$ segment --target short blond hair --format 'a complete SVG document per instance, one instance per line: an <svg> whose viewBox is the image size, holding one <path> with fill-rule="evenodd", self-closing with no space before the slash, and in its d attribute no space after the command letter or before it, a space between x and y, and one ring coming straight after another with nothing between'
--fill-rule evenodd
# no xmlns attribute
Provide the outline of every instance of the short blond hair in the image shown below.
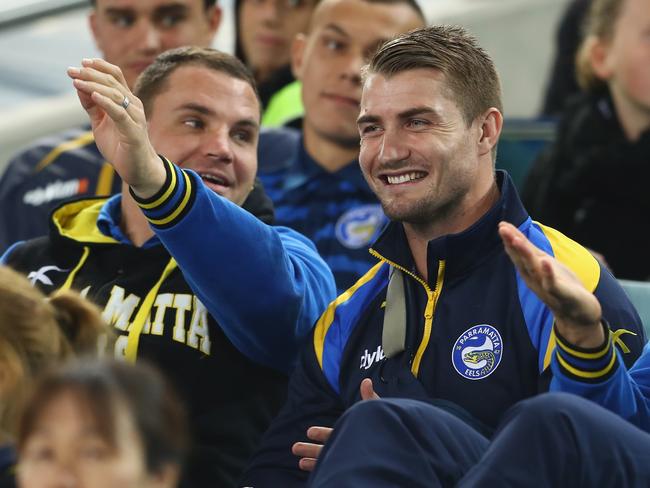
<svg viewBox="0 0 650 488"><path fill-rule="evenodd" d="M613 39L615 32L615 25L621 13L625 0L593 0L586 17L583 26L583 40L577 52L575 64L577 82L582 89L588 91L596 91L606 86L605 81L598 77L594 71L592 66L590 57L594 44L598 42L609 42Z"/></svg>

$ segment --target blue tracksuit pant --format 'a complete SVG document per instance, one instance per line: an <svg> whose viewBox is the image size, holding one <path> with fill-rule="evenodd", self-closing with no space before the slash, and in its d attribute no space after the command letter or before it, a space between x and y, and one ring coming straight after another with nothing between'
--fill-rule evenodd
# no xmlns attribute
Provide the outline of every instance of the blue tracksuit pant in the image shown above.
<svg viewBox="0 0 650 488"><path fill-rule="evenodd" d="M584 399L567 394L545 394L519 403L509 410L491 441L484 437L459 419L426 403L404 399L391 399L359 402L342 416L321 455L319 463L310 480L310 487L460 487L518 487L617 488L650 486L650 436L619 417Z"/></svg>

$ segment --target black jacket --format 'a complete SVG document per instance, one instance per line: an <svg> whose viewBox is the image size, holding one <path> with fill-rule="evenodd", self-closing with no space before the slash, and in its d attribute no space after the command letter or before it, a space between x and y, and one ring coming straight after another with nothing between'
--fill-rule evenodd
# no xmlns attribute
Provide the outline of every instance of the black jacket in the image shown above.
<svg viewBox="0 0 650 488"><path fill-rule="evenodd" d="M560 123L556 143L540 156L529 173L522 195L523 201L533 218L557 229L589 248L603 254L616 277L637 280L650 280L649 233L644 230L650 214L650 192L647 185L650 180L650 131L646 131L637 142L631 142L626 139L616 115L612 101L607 92L594 95L582 95L568 106Z"/></svg>

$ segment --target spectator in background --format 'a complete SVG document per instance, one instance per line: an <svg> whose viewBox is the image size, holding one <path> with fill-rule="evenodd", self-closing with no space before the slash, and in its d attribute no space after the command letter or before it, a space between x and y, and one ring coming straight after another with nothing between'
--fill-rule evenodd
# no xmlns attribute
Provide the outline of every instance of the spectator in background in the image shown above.
<svg viewBox="0 0 650 488"><path fill-rule="evenodd" d="M98 150L91 131L85 127L73 129L42 139L13 158L0 179L0 254L16 241L37 237L48 233L49 214L57 205L70 198L94 195L103 196L119 193L122 184ZM91 0L92 8L89 15L89 25L97 47L108 61L121 67L129 87L133 85L137 77L153 60L157 55L169 49L187 45L210 46L219 25L221 12L216 0Z"/></svg>
<svg viewBox="0 0 650 488"><path fill-rule="evenodd" d="M566 104L567 100L581 91L576 78L575 62L577 53L583 37L583 26L585 18L592 0L572 0L568 5L562 17L556 33L555 57L544 99L542 110L542 116L555 117L560 115Z"/></svg>
<svg viewBox="0 0 650 488"><path fill-rule="evenodd" d="M255 78L260 95L262 106L265 111L261 123L266 126L277 126L302 116L303 109L300 97L300 87L293 75L290 64L291 45L296 34L305 32L314 9L319 0L235 0L235 20L236 36L235 55L250 68Z"/></svg>
<svg viewBox="0 0 650 488"><path fill-rule="evenodd" d="M71 68L68 72L89 115L98 146L123 179L123 192L108 199L84 199L65 204L53 213L51 235L22 243L7 250L6 262L22 272L45 276L37 283L46 289L70 287L85 291L88 298L102 307L104 316L117 332L115 354L130 361L144 359L158 365L188 405L194 444L185 474L190 487L232 487L265 429L286 398L287 375L297 362L298 350L320 314L336 294L331 273L309 240L289 228L269 226L239 207L252 191L256 173L260 107L252 75L237 58L211 49L187 47L163 52L139 78L133 95L118 68L100 59L84 60L81 68ZM157 156L156 150L180 165Z"/></svg>
<svg viewBox="0 0 650 488"><path fill-rule="evenodd" d="M509 407L519 401L546 391L553 376L549 367L556 343L554 324L576 318L528 282L526 265L517 270L505 250L498 230L511 223L542 252L552 256L579 275L584 294L601 301L603 319L609 323L622 358L629 367L638 357L646 340L641 321L619 284L585 248L550 228L532 221L520 202L512 180L502 171L495 171L496 148L502 127L500 83L493 62L473 37L458 27L433 26L403 34L379 47L365 71L358 126L361 142L359 160L363 173L391 221L371 247L379 262L352 287L333 302L321 317L291 379L288 401L265 435L244 479L244 485L259 488L304 486L308 475L300 472L313 466L313 444L320 440L321 427L331 427L344 411L362 399L375 396L420 400L438 407L440 428L454 433L454 425L444 420L456 416L475 429L489 434ZM292 459L291 448L301 459Z"/></svg>
<svg viewBox="0 0 650 488"><path fill-rule="evenodd" d="M650 234L641 230L650 213L650 163L650 43L647 38L650 27L650 3L646 0L593 0L587 21L586 36L581 47L578 62L578 78L586 93L568 106L561 119L556 142L534 163L523 191L523 199L532 216L554 227L603 256L616 277L637 280L650 280Z"/></svg>
<svg viewBox="0 0 650 488"><path fill-rule="evenodd" d="M356 124L361 93L361 68L378 45L398 34L425 25L422 12L414 0L322 0L314 12L307 34L299 34L295 40L292 53L293 71L302 83L302 98L305 108L302 135L289 129L273 131L262 135L259 153L261 179L276 208L277 223L297 230L314 241L320 253L333 271L340 294L352 285L377 261L368 252L368 246L387 221L377 200L364 179L358 164L359 136Z"/></svg>
<svg viewBox="0 0 650 488"><path fill-rule="evenodd" d="M37 386L22 416L17 438L19 458L18 480L20 488L54 488L76 486L88 488L176 488L188 444L187 426L184 410L159 373L152 368L121 363L81 362L72 364L45 377Z"/></svg>
<svg viewBox="0 0 650 488"><path fill-rule="evenodd" d="M13 446L18 420L25 398L31 390L35 378L54 366L76 355L94 355L101 351L100 339L108 340L108 329L102 320L98 309L75 293L70 291L59 292L48 298L31 284L28 279L7 267L0 266L0 487L13 486L14 451ZM29 279L36 280L40 277L32 275Z"/></svg>

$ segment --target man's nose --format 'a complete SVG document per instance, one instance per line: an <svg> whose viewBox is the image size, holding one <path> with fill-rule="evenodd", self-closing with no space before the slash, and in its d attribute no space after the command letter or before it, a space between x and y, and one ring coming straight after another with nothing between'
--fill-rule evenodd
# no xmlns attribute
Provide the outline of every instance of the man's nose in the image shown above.
<svg viewBox="0 0 650 488"><path fill-rule="evenodd" d="M215 160L226 163L231 163L234 158L231 138L227 130L223 129L224 130L215 131L206 134L203 140L203 151L206 156Z"/></svg>
<svg viewBox="0 0 650 488"><path fill-rule="evenodd" d="M348 80L354 84L361 85L361 70L365 63L364 57L359 53L350 53L347 58L343 66L342 65L341 77Z"/></svg>
<svg viewBox="0 0 650 488"><path fill-rule="evenodd" d="M383 134L378 158L380 163L386 164L389 163L408 160L410 156L410 151L407 144L404 141L404 136L395 128L385 128Z"/></svg>
<svg viewBox="0 0 650 488"><path fill-rule="evenodd" d="M265 23L270 24L274 24L281 20L283 14L286 9L283 2L286 2L286 0L264 0L262 4L256 7L260 9L261 16Z"/></svg>
<svg viewBox="0 0 650 488"><path fill-rule="evenodd" d="M152 23L147 21L143 21L140 27L140 46L141 50L152 53L157 53L161 51L162 45L161 34L157 26Z"/></svg>

